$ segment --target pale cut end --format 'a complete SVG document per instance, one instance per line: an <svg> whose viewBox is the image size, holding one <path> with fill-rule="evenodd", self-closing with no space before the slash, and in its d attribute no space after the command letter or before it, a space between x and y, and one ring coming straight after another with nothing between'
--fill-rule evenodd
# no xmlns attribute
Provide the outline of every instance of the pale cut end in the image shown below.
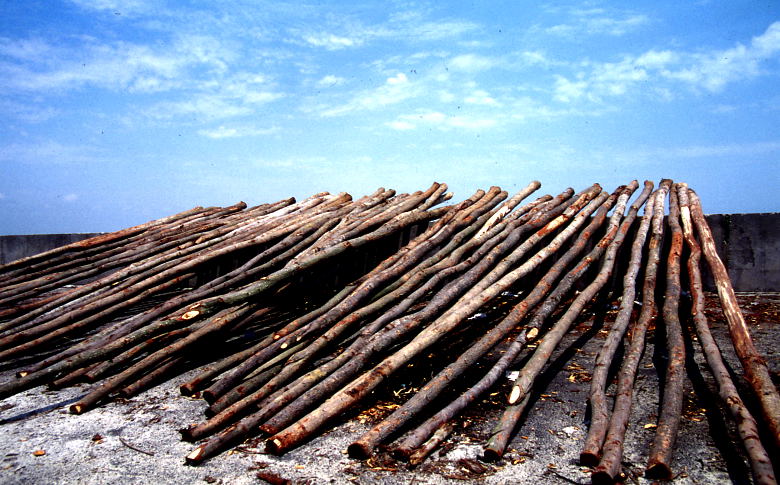
<svg viewBox="0 0 780 485"><path fill-rule="evenodd" d="M521 396L521 390L518 386L514 386L510 394L508 402L511 405L515 404Z"/></svg>
<svg viewBox="0 0 780 485"><path fill-rule="evenodd" d="M21 371L17 373L17 377L20 378L26 377L29 373L28 371Z"/></svg>
<svg viewBox="0 0 780 485"><path fill-rule="evenodd" d="M82 405L77 404L73 405L69 408L71 414L81 415L84 410L84 408Z"/></svg>
<svg viewBox="0 0 780 485"><path fill-rule="evenodd" d="M533 340L537 336L539 332L538 328L534 327L535 328L530 329L526 335L527 340Z"/></svg>
<svg viewBox="0 0 780 485"><path fill-rule="evenodd" d="M188 320L197 317L200 313L201 312L195 310L191 310L184 313L181 317L182 320Z"/></svg>
<svg viewBox="0 0 780 485"><path fill-rule="evenodd" d="M281 349L286 349L288 346L289 345L288 342L284 342L286 343L281 344Z"/></svg>
<svg viewBox="0 0 780 485"><path fill-rule="evenodd" d="M185 460L188 465L195 465L199 464L202 460L203 450L203 445L194 450L189 454L185 458Z"/></svg>

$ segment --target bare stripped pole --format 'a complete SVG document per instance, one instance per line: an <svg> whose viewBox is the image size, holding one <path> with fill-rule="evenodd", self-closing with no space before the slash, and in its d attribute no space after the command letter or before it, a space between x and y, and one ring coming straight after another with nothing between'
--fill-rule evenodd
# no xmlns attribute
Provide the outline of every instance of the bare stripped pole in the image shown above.
<svg viewBox="0 0 780 485"><path fill-rule="evenodd" d="M623 449L623 443L632 405L633 387L637 369L644 351L646 331L656 317L655 288L661 248L663 244L664 201L671 183L663 180L653 198L653 204L649 203L645 210L653 212L651 239L648 245L647 260L642 290L642 305L640 314L630 333L631 340L618 375L617 390L612 414L603 447L601 460L592 473L592 483L613 483L620 471Z"/></svg>
<svg viewBox="0 0 780 485"><path fill-rule="evenodd" d="M699 197L693 190L689 190L691 214L701 242L703 252L713 275L734 346L744 370L746 379L759 400L761 406L762 416L774 439L774 448L780 451L780 395L773 383L764 359L755 348L750 333L740 309L726 269L717 252L712 234L704 216Z"/></svg>
<svg viewBox="0 0 780 485"><path fill-rule="evenodd" d="M692 313L699 341L708 364L718 385L719 395L735 422L750 462L754 483L764 485L772 485L777 483L771 461L760 440L757 423L740 397L723 360L719 349L711 333L704 310L705 300L700 269L701 249L694 235L689 204L688 189L686 184L678 184L678 192L684 237L690 251L690 255L687 262L692 300Z"/></svg>
<svg viewBox="0 0 780 485"><path fill-rule="evenodd" d="M275 454L283 452L299 443L328 420L339 414L366 395L388 376L451 330L480 307L550 256L572 233L578 229L583 221L580 219L580 225L570 224L546 247L533 256L517 269L509 272L499 278L490 274L484 278L460 299L458 303L420 333L409 343L371 370L358 378L330 398L317 409L287 428L277 433L266 442L267 450ZM572 205L567 211L529 239L540 238L566 222L573 214L568 210L574 208L574 213L579 212L579 208ZM582 195L587 201L602 189L596 184ZM503 268L503 262L509 263L512 258L506 257L496 268ZM197 449L187 458L198 459L199 454ZM602 200L591 209L590 214L601 204Z"/></svg>
<svg viewBox="0 0 780 485"><path fill-rule="evenodd" d="M654 441L651 449L646 472L647 478L672 479L671 461L682 413L685 372L685 348L679 316L680 276L680 264L683 242L683 235L679 220L680 215L677 192L674 187L670 193L670 209L668 217L671 236L671 240L666 269L666 289L662 313L665 326L668 357L662 404Z"/></svg>
<svg viewBox="0 0 780 485"><path fill-rule="evenodd" d="M511 436L524 409L528 402L527 398L537 378L562 339L588 302L601 290L611 277L618 251L627 234L629 224L623 224L622 229L606 248L604 258L598 273L594 279L574 300L566 311L553 326L546 333L530 358L522 368L508 398L509 405L500 420L493 435L485 446L485 459L496 460L502 456Z"/></svg>
<svg viewBox="0 0 780 485"><path fill-rule="evenodd" d="M593 466L597 465L601 454L601 449L609 421L609 413L607 408L605 391L608 372L614 355L630 321L634 306L636 291L636 280L641 266L643 251L647 235L653 215L654 198L650 198L647 205L642 219L632 244L629 266L623 279L623 291L621 303L617 316L597 357L590 388L591 422L588 434L580 456L580 462L586 465ZM653 184L647 180L645 184L646 190L652 189ZM634 203L634 206L638 212L639 207Z"/></svg>
<svg viewBox="0 0 780 485"><path fill-rule="evenodd" d="M516 245L521 235L531 228L538 229L565 211L573 191L569 188L544 207L540 207L513 222L502 229L500 223L483 236L484 242L471 240L462 247L479 247L472 255L462 261L458 254L462 248L458 248L448 258L433 266L442 265L439 271L432 273L428 281L366 328L365 339L360 338L341 353L337 358L299 378L295 383L280 390L262 402L260 410L235 424L190 454L189 463L196 463L218 452L230 443L251 432L273 413L278 412L273 419L278 422L297 416L325 397L335 392L366 365L374 355L391 345L400 338L436 316L479 279L483 272L497 257ZM265 398L269 391L267 386L231 405L207 422L184 431L185 439L195 439L223 426L245 407ZM438 292L421 311L387 323L402 314L414 302L436 286L448 274L453 275L470 267L469 273L453 281ZM589 197L583 194L575 205L582 207ZM570 210L576 214L576 206ZM313 388L314 384L325 379Z"/></svg>
<svg viewBox="0 0 780 485"><path fill-rule="evenodd" d="M550 290L563 271L584 248L593 233L603 222L613 203L607 202L601 208L590 224L566 252L548 271L524 300L515 306L505 319L481 338L454 362L442 371L389 417L347 448L352 457L367 457L377 440L374 430L380 427L391 428L384 423L392 423L392 429L399 427L420 410L423 406L437 397L452 381L492 348L520 323L525 316ZM400 458L408 458L414 451L436 429L452 418L495 383L518 354L522 346L513 344L484 377L457 398L418 427L403 439L393 452ZM618 222L624 212L626 202L637 185L635 181L627 188L621 187L610 197L618 199L610 225L604 238L610 241L618 231ZM531 331L531 339L539 329Z"/></svg>
<svg viewBox="0 0 780 485"><path fill-rule="evenodd" d="M380 239L418 222L440 218L449 211L449 207L423 211L414 211L396 216L393 220L366 234L329 247L310 257L289 265L249 285L226 294L206 299L189 306L182 313L146 326L100 348L89 349L77 355L55 363L48 367L29 374L17 380L0 384L0 397L4 397L39 384L49 377L65 371L70 371L92 362L96 361L164 330L179 327L185 320L189 323L212 316L221 310L250 300L283 284L300 271L312 267L321 262L344 252L348 249L361 246Z"/></svg>

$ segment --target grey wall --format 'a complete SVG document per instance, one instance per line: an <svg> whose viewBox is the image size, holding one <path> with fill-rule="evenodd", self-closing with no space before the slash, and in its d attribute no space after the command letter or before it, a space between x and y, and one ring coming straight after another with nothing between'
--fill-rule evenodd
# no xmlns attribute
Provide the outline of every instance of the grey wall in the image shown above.
<svg viewBox="0 0 780 485"><path fill-rule="evenodd" d="M720 254L727 267L736 291L780 291L780 213L765 213L763 214L732 214L707 216ZM79 240L94 236L96 234L58 234L47 235L0 236L0 264L5 263ZM707 273L705 264L702 269Z"/></svg>
<svg viewBox="0 0 780 485"><path fill-rule="evenodd" d="M14 235L0 236L0 264L4 264L15 260L42 252L64 245L98 235L93 233L86 233L84 234L51 234L29 235Z"/></svg>
<svg viewBox="0 0 780 485"><path fill-rule="evenodd" d="M753 214L731 214L707 216L720 256L727 268L734 287L737 291L780 291L780 213L755 213Z"/></svg>

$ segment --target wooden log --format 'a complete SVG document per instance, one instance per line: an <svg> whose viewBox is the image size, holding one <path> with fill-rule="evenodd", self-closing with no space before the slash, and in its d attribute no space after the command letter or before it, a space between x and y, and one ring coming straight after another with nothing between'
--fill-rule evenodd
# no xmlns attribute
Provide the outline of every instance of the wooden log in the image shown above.
<svg viewBox="0 0 780 485"><path fill-rule="evenodd" d="M625 225L608 244L598 273L593 280L583 291L579 293L566 311L545 334L529 359L520 371L508 398L509 406L496 425L496 432L489 439L484 451L486 459L495 460L502 456L524 407L516 408L518 402L528 402L524 399L530 392L537 378L564 336L585 307L607 283L612 275L618 251L626 237L630 223Z"/></svg>
<svg viewBox="0 0 780 485"><path fill-rule="evenodd" d="M265 447L270 453L279 454L296 445L327 421L354 404L415 355L432 345L494 296L503 291L556 251L564 241L580 226L572 222L546 247L542 249L517 269L507 272L501 278L492 271L461 298L457 305L425 329L407 345L331 397L316 410L268 439ZM606 196L590 205L590 212L579 210L601 190L600 186L594 185L580 197L579 203L573 205L563 214L536 233L519 248L525 249L569 220L573 218L581 225L583 219L591 214L603 201ZM505 263L509 264L514 253L501 261L495 268L505 271Z"/></svg>
<svg viewBox="0 0 780 485"><path fill-rule="evenodd" d="M668 357L661 409L654 441L650 451L646 472L648 478L664 479L668 480L673 478L671 465L673 452L682 413L685 376L685 348L679 316L680 278L680 264L683 242L683 235L679 220L680 214L677 192L673 186L670 195L670 211L667 219L670 227L671 241L666 267L666 288L662 313L666 334L666 344Z"/></svg>
<svg viewBox="0 0 780 485"><path fill-rule="evenodd" d="M632 326L630 332L631 340L618 375L616 395L612 413L603 446L601 460L592 473L592 482L597 483L613 483L620 471L623 449L623 443L631 409L635 376L644 350L646 333L649 326L656 318L655 288L663 238L664 201L670 186L669 182L662 181L654 195L652 204L648 203L645 211L652 210L653 214L651 236L648 247L642 290L642 301L641 310L637 320Z"/></svg>
<svg viewBox="0 0 780 485"><path fill-rule="evenodd" d="M764 359L755 348L748 328L740 309L726 269L717 253L713 237L702 210L700 199L694 191L689 189L690 207L693 220L700 239L703 252L714 279L723 310L727 320L732 341L737 354L743 367L746 379L759 401L763 420L774 439L774 450L780 450L780 395L772 380Z"/></svg>
<svg viewBox="0 0 780 485"><path fill-rule="evenodd" d="M606 390L608 373L615 353L628 327L634 307L636 295L636 280L641 267L643 252L653 213L654 198L650 198L642 219L632 244L628 267L623 279L623 291L617 316L597 356L591 382L589 400L591 408L591 423L580 457L580 463L589 466L597 466L600 458L602 446L609 422L609 413L607 406ZM631 208L635 216L641 205L638 200ZM645 190L652 190L653 183L646 180L645 185Z"/></svg>
<svg viewBox="0 0 780 485"><path fill-rule="evenodd" d="M514 328L524 319L526 315L551 289L562 273L583 250L593 234L602 224L617 198L617 203L609 229L604 237L611 239L617 233L619 220L625 209L625 205L636 185L635 181L629 188L620 187L600 209L591 222L569 248L534 286L530 293L495 327L471 346L467 351L424 386L411 398L380 424L392 422L392 429L398 428L421 410L423 406L435 399L452 381L464 372L480 358L494 347ZM485 376L441 410L429 418L406 436L394 449L394 453L398 458L407 459L439 426L455 417L458 413L495 384L515 358L523 345L512 344ZM354 457L366 457L378 441L359 438L348 450ZM522 335L524 342L530 331L532 340L537 330L527 329Z"/></svg>
<svg viewBox="0 0 780 485"><path fill-rule="evenodd" d="M693 223L691 218L687 184L681 183L678 187L678 193L684 237L690 252L687 264L692 301L692 314L697 334L708 365L717 383L719 396L734 420L750 463L754 483L759 484L771 485L777 482L770 458L761 442L757 423L739 395L721 355L720 350L711 333L705 312L705 299L700 268L701 248L694 235Z"/></svg>

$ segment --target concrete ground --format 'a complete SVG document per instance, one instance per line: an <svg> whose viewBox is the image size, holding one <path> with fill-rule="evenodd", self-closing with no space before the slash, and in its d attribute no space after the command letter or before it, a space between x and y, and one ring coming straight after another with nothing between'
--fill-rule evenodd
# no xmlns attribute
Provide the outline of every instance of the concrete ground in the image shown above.
<svg viewBox="0 0 780 485"><path fill-rule="evenodd" d="M179 395L178 386L187 376L181 376L129 400L111 403L80 416L67 414L67 406L86 391L84 386L53 392L40 387L0 402L0 484L78 483L83 484L124 483L190 484L195 483L244 484L283 479L298 483L323 484L413 483L418 484L590 483L589 470L576 463L587 428L586 398L593 361L611 321L608 310L602 323L599 317L582 323L567 336L547 373L502 463L479 462L483 443L502 408L503 388L460 419L456 431L443 448L414 470L381 454L365 463L348 458L345 448L395 403L382 400L353 414L326 433L282 457L263 455L259 439L252 440L197 467L184 466L184 457L194 445L180 441L177 430L202 419L205 402ZM714 387L697 343L689 365L685 407L673 465L677 475L673 483L750 483L749 472L733 430L713 398ZM623 458L626 483L650 483L641 476L650 446L659 405L658 368L664 368L663 353L652 345L662 336L652 333L637 380L634 409ZM755 343L767 360L775 378L780 374L780 293L740 294L740 301L753 332ZM709 313L713 329L735 373L740 369L728 342L727 329L714 306ZM11 369L0 373L0 379L12 379ZM403 397L402 387L395 393Z"/></svg>

